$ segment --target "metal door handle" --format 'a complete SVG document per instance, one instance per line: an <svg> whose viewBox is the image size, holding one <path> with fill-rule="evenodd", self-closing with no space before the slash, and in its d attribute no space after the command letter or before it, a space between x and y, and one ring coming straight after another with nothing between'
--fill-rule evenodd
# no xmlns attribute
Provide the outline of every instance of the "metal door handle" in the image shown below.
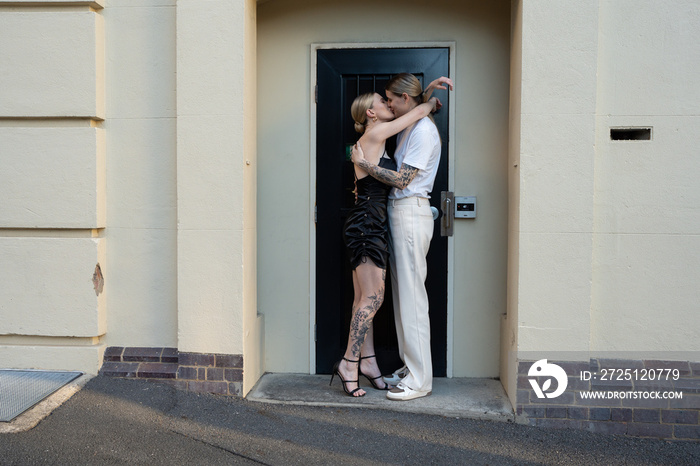
<svg viewBox="0 0 700 466"><path fill-rule="evenodd" d="M445 216L445 227L448 231L452 226L451 215L448 214L452 210L450 198L446 198L445 202L447 214Z"/></svg>
<svg viewBox="0 0 700 466"><path fill-rule="evenodd" d="M453 232L454 208L453 209L454 192L444 191L441 194L441 206L443 214L441 222L441 236L452 236Z"/></svg>

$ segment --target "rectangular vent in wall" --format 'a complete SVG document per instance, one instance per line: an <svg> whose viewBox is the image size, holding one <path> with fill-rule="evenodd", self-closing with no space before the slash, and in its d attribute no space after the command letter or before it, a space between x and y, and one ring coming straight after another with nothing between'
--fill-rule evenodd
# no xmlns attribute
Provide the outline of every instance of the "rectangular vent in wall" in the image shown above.
<svg viewBox="0 0 700 466"><path fill-rule="evenodd" d="M619 127L615 128L610 128L610 136L611 140L651 140L652 127Z"/></svg>

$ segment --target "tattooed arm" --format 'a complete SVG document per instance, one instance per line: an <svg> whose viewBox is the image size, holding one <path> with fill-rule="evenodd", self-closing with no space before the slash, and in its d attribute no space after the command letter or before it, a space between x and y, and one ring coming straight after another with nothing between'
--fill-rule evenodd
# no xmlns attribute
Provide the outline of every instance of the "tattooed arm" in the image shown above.
<svg viewBox="0 0 700 466"><path fill-rule="evenodd" d="M352 161L374 178L390 186L400 189L406 188L415 177L419 169L406 164L402 164L398 172L380 167L369 162L365 159L360 145L356 144L353 148Z"/></svg>

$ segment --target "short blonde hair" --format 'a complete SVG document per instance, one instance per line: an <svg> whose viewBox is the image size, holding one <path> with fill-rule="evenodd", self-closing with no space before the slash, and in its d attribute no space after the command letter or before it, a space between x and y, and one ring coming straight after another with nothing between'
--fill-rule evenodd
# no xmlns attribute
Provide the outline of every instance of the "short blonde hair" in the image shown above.
<svg viewBox="0 0 700 466"><path fill-rule="evenodd" d="M401 73L391 78L385 87L385 90L393 93L399 96L405 93L410 97L418 104L424 103L426 101L420 81L413 75L409 73Z"/></svg>

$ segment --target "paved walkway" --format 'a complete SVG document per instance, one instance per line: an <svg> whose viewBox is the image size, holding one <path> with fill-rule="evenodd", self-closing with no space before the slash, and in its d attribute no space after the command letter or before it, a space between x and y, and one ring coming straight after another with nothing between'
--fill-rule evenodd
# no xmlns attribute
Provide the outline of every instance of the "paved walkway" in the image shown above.
<svg viewBox="0 0 700 466"><path fill-rule="evenodd" d="M266 403L221 396L195 394L174 389L170 386L137 380L116 379L99 376L90 380L84 387L35 426L24 432L0 434L0 465L113 465L117 464L186 465L253 464L285 465L426 464L510 465L514 464L617 465L657 464L662 465L700 465L700 442L678 442L611 436L571 430L552 430L519 425L512 422L471 419L388 410L378 406L372 408ZM330 393L344 396L337 385Z"/></svg>
<svg viewBox="0 0 700 466"><path fill-rule="evenodd" d="M324 375L292 374L265 374L253 390L247 395L247 400L313 406L356 407L382 409L420 414L429 414L499 421L514 421L513 409L500 382L492 379L456 378L434 378L432 395L407 402L390 401L386 397L386 392L372 389L363 377L361 383L367 393L364 397L353 398L344 394L340 380L336 376L333 385L329 386L330 376Z"/></svg>

